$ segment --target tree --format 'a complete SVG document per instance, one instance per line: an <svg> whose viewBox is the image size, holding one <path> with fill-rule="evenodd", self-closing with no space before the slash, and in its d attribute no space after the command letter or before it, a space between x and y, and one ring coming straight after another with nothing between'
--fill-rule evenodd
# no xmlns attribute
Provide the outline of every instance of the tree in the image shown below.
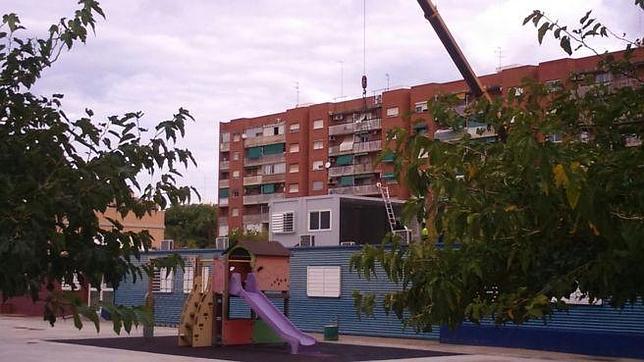
<svg viewBox="0 0 644 362"><path fill-rule="evenodd" d="M97 215L114 206L122 215L132 213L140 217L147 213L189 200L194 188L178 185L179 169L195 163L189 150L174 147L177 137L184 135L185 122L193 118L182 108L171 119L161 122L151 131L138 125L143 113L138 112L97 120L89 108L80 119L71 119L62 108L62 93L48 97L35 94L30 91L46 69L54 65L57 59L79 42L86 42L89 31L94 29L97 16L105 16L97 1L80 0L80 7L70 19L63 19L49 28L48 36L41 38L26 38L18 16L12 13L3 16L0 28L0 159L0 290L3 299L29 293L35 301L43 285L50 293L46 300L44 318L53 324L59 314L72 308L79 329L82 324L77 314L82 313L97 322L96 314L58 292L57 285L64 282L74 286L74 280L99 286L103 280L116 288L125 277L135 280L159 265L174 268L182 264L178 258L160 259L141 267L137 262L152 243L148 232L126 232L118 221L112 220L110 229L100 228ZM128 332L132 322L141 319L141 310L116 307L114 315L123 316L114 325L118 331L122 324ZM158 181L140 185L137 176L141 174Z"/></svg>
<svg viewBox="0 0 644 362"><path fill-rule="evenodd" d="M354 295L358 311L370 313L376 303L382 302L387 312L393 312L406 324L420 330L431 329L432 325L457 325L466 320L478 323L487 317L498 323L522 323L533 318L544 318L555 310L566 308L565 299L577 290L592 301L601 299L618 308L644 299L644 156L641 143L643 137L644 91L640 75L630 60L641 41L630 42L622 60L606 55L600 67L610 73L625 87L594 83L594 76L575 75L561 88L547 87L527 80L522 91L509 91L505 99L477 102L462 115L453 111L453 99L446 97L430 103L433 120L458 130L471 118L498 129L507 129L507 135L495 143L481 143L467 137L455 143L441 143L420 135L411 135L400 129L389 134L397 176L411 189L412 196L405 206L406 218L416 217L428 227L431 237L405 246L390 237L380 246L368 246L352 258L352 267L368 279L380 268L389 279L400 284L400 291L385 295L383 300L359 293ZM537 26L540 40L549 30L559 40L568 28L539 24L547 19L536 11L525 20ZM597 36L610 36L610 31L597 27ZM582 28L590 29L588 14L581 20ZM570 38L560 44L567 53L571 49ZM583 47L589 43L583 32L578 38ZM548 141L550 135L557 135L562 142Z"/></svg>
<svg viewBox="0 0 644 362"><path fill-rule="evenodd" d="M217 207L213 205L203 204L193 204L191 205L180 205L168 208L165 215L165 222L166 228L165 232L166 238L175 240L175 245L179 247L204 248L213 246L217 233Z"/></svg>

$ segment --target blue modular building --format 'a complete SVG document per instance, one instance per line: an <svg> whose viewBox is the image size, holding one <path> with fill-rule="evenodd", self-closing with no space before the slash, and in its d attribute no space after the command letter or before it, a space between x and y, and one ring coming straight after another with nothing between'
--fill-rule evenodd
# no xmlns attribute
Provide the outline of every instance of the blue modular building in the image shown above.
<svg viewBox="0 0 644 362"><path fill-rule="evenodd" d="M375 293L382 302L382 295L399 288L381 273L377 277L367 281L349 270L349 259L360 247L346 246L292 248L290 262L290 296L288 315L295 325L306 332L322 332L325 325L339 323L341 334L410 338L436 340L446 343L455 343L527 348L596 355L644 358L644 305L640 304L617 310L607 305L571 305L569 310L557 312L545 320L531 321L523 325L496 326L492 324L477 325L466 323L455 330L437 326L430 332L416 334L412 329L404 329L395 315L386 315L380 303L375 308L373 317L358 316L354 307L353 290ZM157 325L173 326L178 324L185 298L192 283L192 276L179 270L166 281L155 283L155 321ZM142 305L147 288L147 282L145 278L134 283L126 280L115 292L114 303L124 305ZM202 249L198 250L173 250L188 260L196 256L206 259L218 257L224 250ZM241 300L232 300L231 305L231 316L248 316L250 312ZM169 251L155 251L144 255L142 262L165 255ZM276 301L276 305L281 308L281 301Z"/></svg>

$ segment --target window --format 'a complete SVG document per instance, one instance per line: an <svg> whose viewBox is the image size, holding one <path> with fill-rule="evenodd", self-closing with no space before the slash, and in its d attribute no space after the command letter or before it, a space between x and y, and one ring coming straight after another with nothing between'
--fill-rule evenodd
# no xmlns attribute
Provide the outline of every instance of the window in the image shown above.
<svg viewBox="0 0 644 362"><path fill-rule="evenodd" d="M295 133L299 131L300 129L300 124L298 123L294 123L289 126L289 129L291 133Z"/></svg>
<svg viewBox="0 0 644 362"><path fill-rule="evenodd" d="M239 190L233 190L233 198L236 198L240 196Z"/></svg>
<svg viewBox="0 0 644 362"><path fill-rule="evenodd" d="M399 108L397 107L389 107L391 108L387 108L386 113L387 117L395 117L399 115Z"/></svg>
<svg viewBox="0 0 644 362"><path fill-rule="evenodd" d="M190 293L192 290L194 282L194 268L192 264L186 263L186 266L184 267L183 280L183 292L186 293Z"/></svg>
<svg viewBox="0 0 644 362"><path fill-rule="evenodd" d="M230 142L230 133L228 132L226 132L221 134L221 141L222 143L226 143Z"/></svg>
<svg viewBox="0 0 644 362"><path fill-rule="evenodd" d="M295 193L299 192L299 185L297 184L290 184L288 189L289 193Z"/></svg>
<svg viewBox="0 0 644 362"><path fill-rule="evenodd" d="M238 179L240 176L240 171L236 170L232 173L233 178Z"/></svg>
<svg viewBox="0 0 644 362"><path fill-rule="evenodd" d="M239 142L240 140L241 139L239 134L235 133L233 136L233 141L235 142Z"/></svg>
<svg viewBox="0 0 644 362"><path fill-rule="evenodd" d="M294 232L294 212L283 212L281 213L273 213L271 216L271 229L273 233L290 233Z"/></svg>
<svg viewBox="0 0 644 362"><path fill-rule="evenodd" d="M514 95L517 97L523 95L524 91L525 90L521 87L515 87L514 90Z"/></svg>
<svg viewBox="0 0 644 362"><path fill-rule="evenodd" d="M598 83L607 83L612 81L612 75L611 73L607 73L603 72L605 73L599 73L595 75L595 82Z"/></svg>
<svg viewBox="0 0 644 362"><path fill-rule="evenodd" d="M278 163L276 164L271 164L265 165L262 167L263 175L283 174L286 170L286 164L284 163Z"/></svg>
<svg viewBox="0 0 644 362"><path fill-rule="evenodd" d="M78 279L78 276L75 272L73 275L72 285L68 284L64 281L62 281L61 286L61 290L66 291L79 290L81 287L80 283Z"/></svg>
<svg viewBox="0 0 644 362"><path fill-rule="evenodd" d="M239 156L240 156L239 152L233 152L233 160L235 161L239 160Z"/></svg>
<svg viewBox="0 0 644 362"><path fill-rule="evenodd" d="M228 225L224 225L220 224L219 226L218 224L218 235L219 237L223 237L228 235Z"/></svg>
<svg viewBox="0 0 644 362"><path fill-rule="evenodd" d="M233 208L231 212L231 216L234 217L238 217L239 215L239 209L237 208Z"/></svg>
<svg viewBox="0 0 644 362"><path fill-rule="evenodd" d="M312 163L312 167L313 171L317 171L325 169L324 168L324 161L323 161L317 160L319 161L313 161Z"/></svg>
<svg viewBox="0 0 644 362"><path fill-rule="evenodd" d="M155 270L153 277L153 281L152 284L153 288L153 292L166 293L171 293L173 286L173 280L174 276L172 271L165 268L160 268L159 270Z"/></svg>
<svg viewBox="0 0 644 362"><path fill-rule="evenodd" d="M319 120L314 120L313 125L313 129L322 129L324 126L324 121L321 119L317 119Z"/></svg>
<svg viewBox="0 0 644 362"><path fill-rule="evenodd" d="M415 112L418 113L427 112L428 110L428 101L424 101L420 102L416 102L415 105Z"/></svg>
<svg viewBox="0 0 644 362"><path fill-rule="evenodd" d="M289 147L289 152L291 153L295 153L299 152L299 144L295 143L296 144L291 144Z"/></svg>
<svg viewBox="0 0 644 362"><path fill-rule="evenodd" d="M299 171L299 164L290 164L289 167L289 173L298 173Z"/></svg>
<svg viewBox="0 0 644 362"><path fill-rule="evenodd" d="M324 144L323 141L314 141L313 144L313 149L318 150L318 149L322 149L324 148Z"/></svg>
<svg viewBox="0 0 644 362"><path fill-rule="evenodd" d="M313 211L309 212L309 231L314 231L331 230L331 213L330 209L325 211Z"/></svg>
<svg viewBox="0 0 644 362"><path fill-rule="evenodd" d="M210 266L202 266L202 273L201 277L202 279L201 288L201 292L204 293L206 292L209 282L210 282L211 270Z"/></svg>
<svg viewBox="0 0 644 362"><path fill-rule="evenodd" d="M323 189L324 187L324 183L321 181L314 181L312 184L312 190L315 191L319 191Z"/></svg>
<svg viewBox="0 0 644 362"><path fill-rule="evenodd" d="M336 298L340 297L341 291L341 266L307 266L307 296L312 297L325 297Z"/></svg>
<svg viewBox="0 0 644 362"><path fill-rule="evenodd" d="M559 91L563 89L563 85L560 80L556 79L558 80L550 80L545 82L545 85L549 93L550 92L554 92Z"/></svg>

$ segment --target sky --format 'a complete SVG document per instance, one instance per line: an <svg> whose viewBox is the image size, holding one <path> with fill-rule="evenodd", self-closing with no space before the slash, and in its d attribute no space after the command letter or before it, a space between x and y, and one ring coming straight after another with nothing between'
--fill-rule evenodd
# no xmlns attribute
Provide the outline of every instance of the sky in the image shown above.
<svg viewBox="0 0 644 362"><path fill-rule="evenodd" d="M95 35L89 37L87 44L75 47L44 73L34 92L44 94L65 93L63 108L70 116L81 115L86 107L94 110L98 118L141 110L145 115L143 124L149 126L170 118L181 107L187 108L196 119L187 125L187 135L180 145L191 149L199 166L185 170L182 183L195 186L202 196L202 202L216 203L218 160L218 123L232 119L280 112L300 104L332 101L341 96L358 98L361 94L360 79L364 68L369 79L368 94L386 87L408 86L430 82L441 82L459 79L459 74L416 2L412 0L366 0L365 32L363 33L363 0L312 1L308 0L102 0L101 4L108 18L99 20ZM534 26L522 26L522 19L536 9L540 9L561 23L575 25L588 9L615 33L626 33L632 37L643 35L644 12L635 7L632 0L465 0L457 1L437 0L436 4L448 27L477 74L494 73L498 65L533 64L567 56L553 39L547 39L539 47ZM74 0L1 0L0 13L17 13L30 36L43 35L58 18L71 16L77 4ZM597 41L598 50L620 50L625 46L617 41ZM574 57L592 55L587 51L579 51ZM363 65L363 35L366 59Z"/></svg>

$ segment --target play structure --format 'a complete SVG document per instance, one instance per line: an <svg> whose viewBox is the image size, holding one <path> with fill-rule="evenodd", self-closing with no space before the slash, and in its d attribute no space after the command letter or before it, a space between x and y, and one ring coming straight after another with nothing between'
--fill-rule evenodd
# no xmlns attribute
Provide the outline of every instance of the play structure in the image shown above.
<svg viewBox="0 0 644 362"><path fill-rule="evenodd" d="M179 334L178 342L180 346L204 347L277 342L283 341L289 344L291 353L297 353L300 346L311 346L317 342L314 338L302 332L288 319L289 283L289 251L278 242L250 242L240 241L226 250L219 259L205 260L197 258L194 262L194 278L192 290L185 300L178 330ZM231 317L231 306L242 302L250 307L251 313L247 318ZM283 312L272 303L269 297L282 300Z"/></svg>

